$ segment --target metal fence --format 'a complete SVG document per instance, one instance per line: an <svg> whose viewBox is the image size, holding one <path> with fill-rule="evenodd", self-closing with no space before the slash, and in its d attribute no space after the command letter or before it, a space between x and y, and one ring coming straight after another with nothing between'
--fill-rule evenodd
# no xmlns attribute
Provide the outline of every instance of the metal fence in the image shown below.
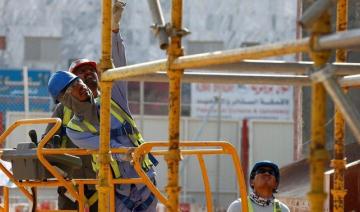
<svg viewBox="0 0 360 212"><path fill-rule="evenodd" d="M51 73L50 70L27 69L25 66L23 69L0 69L0 133L5 129L6 117L6 113L12 111L20 112L22 111L26 113L29 112L50 112L53 106L53 103L48 93L47 87L47 83Z"/></svg>

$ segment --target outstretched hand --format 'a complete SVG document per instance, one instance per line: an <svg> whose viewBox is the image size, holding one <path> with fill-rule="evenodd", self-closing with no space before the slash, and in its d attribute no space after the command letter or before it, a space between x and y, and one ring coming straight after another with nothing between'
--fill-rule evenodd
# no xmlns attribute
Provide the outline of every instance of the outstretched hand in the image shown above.
<svg viewBox="0 0 360 212"><path fill-rule="evenodd" d="M123 11L126 5L126 3L120 0L115 0L114 5L113 3L112 14L112 31L118 31L120 27L120 22L122 14Z"/></svg>

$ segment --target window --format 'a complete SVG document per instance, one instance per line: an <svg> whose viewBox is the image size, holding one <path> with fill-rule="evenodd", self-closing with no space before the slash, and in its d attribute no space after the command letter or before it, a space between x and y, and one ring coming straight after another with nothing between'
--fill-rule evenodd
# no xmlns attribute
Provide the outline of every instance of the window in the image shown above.
<svg viewBox="0 0 360 212"><path fill-rule="evenodd" d="M128 84L128 97L129 107L132 114L140 114L140 84L139 82L135 82L129 81Z"/></svg>
<svg viewBox="0 0 360 212"><path fill-rule="evenodd" d="M161 82L144 82L144 89L143 87L144 99L143 106L145 115L168 115L169 103L168 104L169 94L169 83ZM223 41L189 41L187 46L190 54L200 53L210 51L214 51L223 49ZM140 102L141 93L140 91L141 87L139 82L128 82L128 93L129 105L130 109L133 114L139 114L140 110L141 100ZM183 83L181 90L181 112L182 116L190 116L191 106L191 87L190 83Z"/></svg>
<svg viewBox="0 0 360 212"><path fill-rule="evenodd" d="M169 84L164 82L144 82L144 100L143 104L144 108L144 115L168 115ZM140 91L141 87L139 82L128 82L128 97L130 110L132 114L140 114L140 103L141 105L140 96ZM181 91L182 101L182 112L181 110L183 116L190 116L190 84L186 83L182 85Z"/></svg>
<svg viewBox="0 0 360 212"><path fill-rule="evenodd" d="M144 113L148 115L167 115L168 113L168 97L169 85L168 83L150 82L146 82L144 85Z"/></svg>
<svg viewBox="0 0 360 212"><path fill-rule="evenodd" d="M50 63L58 61L60 57L60 44L61 40L60 38L50 37L25 37L25 46L24 57L26 62L43 62Z"/></svg>
<svg viewBox="0 0 360 212"><path fill-rule="evenodd" d="M259 45L261 44L258 42L244 42L240 44L242 45L239 47L249 47Z"/></svg>
<svg viewBox="0 0 360 212"><path fill-rule="evenodd" d="M6 48L6 37L4 36L0 36L0 50L5 50Z"/></svg>

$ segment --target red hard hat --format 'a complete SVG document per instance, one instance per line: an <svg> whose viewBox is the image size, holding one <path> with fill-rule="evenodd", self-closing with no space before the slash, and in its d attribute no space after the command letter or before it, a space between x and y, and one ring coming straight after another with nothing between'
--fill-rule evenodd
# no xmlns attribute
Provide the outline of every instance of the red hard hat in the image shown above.
<svg viewBox="0 0 360 212"><path fill-rule="evenodd" d="M78 59L72 62L70 66L68 71L72 73L73 73L76 68L82 65L88 64L95 68L96 70L96 64L97 66L96 62L85 58L81 59Z"/></svg>

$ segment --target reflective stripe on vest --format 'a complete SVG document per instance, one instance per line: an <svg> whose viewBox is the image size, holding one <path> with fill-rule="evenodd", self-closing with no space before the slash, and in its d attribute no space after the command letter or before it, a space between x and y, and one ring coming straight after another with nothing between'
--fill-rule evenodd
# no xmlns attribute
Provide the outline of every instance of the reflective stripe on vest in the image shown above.
<svg viewBox="0 0 360 212"><path fill-rule="evenodd" d="M68 127L71 129L76 130L80 132L90 132L94 134L98 134L96 128L86 120L80 121L73 119L68 123ZM111 156L110 159L110 164L115 178L120 178L120 171L117 163ZM100 166L98 162L98 155L96 154L92 154L92 158L93 158L92 162L92 166L93 170L97 173L99 170Z"/></svg>
<svg viewBox="0 0 360 212"><path fill-rule="evenodd" d="M71 120L73 113L72 115L72 110L69 108L65 106L64 105L63 114L63 118L62 122L64 126L65 125L66 126L69 122Z"/></svg>
<svg viewBox="0 0 360 212"><path fill-rule="evenodd" d="M135 147L141 145L144 141L141 135L137 129L136 126L135 121L116 103L112 100L111 101L111 105L110 112L123 126L127 123L126 122L130 124L133 129L133 134L127 134L127 135ZM81 132L87 131L97 135L99 134L97 130L92 124L85 120L80 121L76 119L71 119L67 126L68 128ZM146 154L143 161L142 166L145 171L149 170L153 165L153 164L149 158L148 154ZM94 171L99 169L99 165L95 159L95 164L93 164ZM112 165L114 173L116 173L117 172ZM116 165L118 171L118 167L116 163ZM116 175L115 178L119 178Z"/></svg>
<svg viewBox="0 0 360 212"><path fill-rule="evenodd" d="M125 126L125 122L129 123L134 130L133 129L134 134L128 134L128 136L133 144L133 145L137 147L143 143L144 143L144 140L141 134L137 129L136 124L132 117L127 114L118 104L111 99L111 113L117 120ZM149 156L147 153L144 157L143 163L142 165L145 170L148 170L152 166L154 165L149 158Z"/></svg>
<svg viewBox="0 0 360 212"><path fill-rule="evenodd" d="M73 115L72 110L69 108L65 106L64 107L63 112L63 116L62 123L63 127L66 127L70 121ZM87 198L87 202L88 206L92 206L98 199L98 195L97 191L93 194L92 194L90 198ZM61 144L61 148L66 148L67 143L69 140L68 136L63 134ZM92 163L93 165L93 162Z"/></svg>
<svg viewBox="0 0 360 212"><path fill-rule="evenodd" d="M87 202L88 206L92 206L98 199L98 193L96 190L95 193L90 196L92 197L87 198Z"/></svg>
<svg viewBox="0 0 360 212"><path fill-rule="evenodd" d="M87 199L85 195L84 194L84 198L88 206L90 207L98 201L98 191L96 191L88 198ZM76 202L77 200L66 190L67 191L63 194L68 198L73 202ZM77 190L78 190L78 186L73 185L73 188Z"/></svg>
<svg viewBox="0 0 360 212"><path fill-rule="evenodd" d="M274 199L273 210L275 212L281 212L280 202L276 199ZM252 202L248 196L248 211L250 212L254 212L253 207L251 202Z"/></svg>
<svg viewBox="0 0 360 212"><path fill-rule="evenodd" d="M71 119L73 115L73 114L71 109L65 106L64 105L63 112L62 127L64 127L65 128ZM66 134L63 134L62 137L60 147L62 148L66 148L67 142L68 144L69 139Z"/></svg>

